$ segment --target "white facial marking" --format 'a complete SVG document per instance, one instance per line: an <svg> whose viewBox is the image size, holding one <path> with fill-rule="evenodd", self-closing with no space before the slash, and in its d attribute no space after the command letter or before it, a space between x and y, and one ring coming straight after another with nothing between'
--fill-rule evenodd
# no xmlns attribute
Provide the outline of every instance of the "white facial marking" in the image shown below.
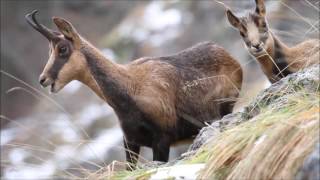
<svg viewBox="0 0 320 180"><path fill-rule="evenodd" d="M260 43L259 31L255 24L252 22L248 23L247 26L248 38L252 45L256 45Z"/></svg>
<svg viewBox="0 0 320 180"><path fill-rule="evenodd" d="M49 70L52 66L54 62L55 57L54 54L55 54L54 51L52 44L50 44L50 51L49 58L47 62L41 75L43 75L48 76L48 72Z"/></svg>

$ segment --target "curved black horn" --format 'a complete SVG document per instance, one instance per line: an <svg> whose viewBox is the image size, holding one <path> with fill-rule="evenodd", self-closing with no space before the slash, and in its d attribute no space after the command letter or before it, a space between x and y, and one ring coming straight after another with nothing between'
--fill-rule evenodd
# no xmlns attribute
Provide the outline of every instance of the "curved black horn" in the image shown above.
<svg viewBox="0 0 320 180"><path fill-rule="evenodd" d="M38 23L35 16L37 14L38 10L35 10L25 16L26 21L36 30L45 36L48 40L52 40L55 36L52 30L49 29L43 25Z"/></svg>

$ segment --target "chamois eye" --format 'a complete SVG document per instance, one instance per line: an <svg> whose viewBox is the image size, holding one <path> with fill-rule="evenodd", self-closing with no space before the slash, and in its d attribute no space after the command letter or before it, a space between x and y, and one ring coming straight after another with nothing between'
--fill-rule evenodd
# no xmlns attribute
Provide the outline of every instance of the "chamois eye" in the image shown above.
<svg viewBox="0 0 320 180"><path fill-rule="evenodd" d="M65 46L63 46L59 48L59 54L60 56L65 54L67 51L67 47Z"/></svg>

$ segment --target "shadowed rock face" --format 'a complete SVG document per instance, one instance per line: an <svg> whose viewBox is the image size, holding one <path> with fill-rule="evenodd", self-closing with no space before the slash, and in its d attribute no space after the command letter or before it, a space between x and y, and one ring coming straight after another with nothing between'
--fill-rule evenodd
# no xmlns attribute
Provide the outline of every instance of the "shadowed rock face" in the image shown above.
<svg viewBox="0 0 320 180"><path fill-rule="evenodd" d="M296 180L313 180L320 179L320 153L320 146L319 142L318 142L313 151L305 160L303 165L299 171L296 177Z"/></svg>

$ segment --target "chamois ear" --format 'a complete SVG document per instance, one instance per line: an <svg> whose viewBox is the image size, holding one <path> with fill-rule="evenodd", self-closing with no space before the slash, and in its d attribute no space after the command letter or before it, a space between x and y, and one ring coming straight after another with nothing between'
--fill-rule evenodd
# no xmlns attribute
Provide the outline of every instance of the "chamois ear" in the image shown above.
<svg viewBox="0 0 320 180"><path fill-rule="evenodd" d="M240 27L240 22L239 18L234 15L230 9L226 9L226 12L228 20L233 27L238 28Z"/></svg>
<svg viewBox="0 0 320 180"><path fill-rule="evenodd" d="M266 8L265 7L264 0L255 0L256 4L256 7L255 12L259 15L264 17L266 13Z"/></svg>
<svg viewBox="0 0 320 180"><path fill-rule="evenodd" d="M80 37L78 33L71 23L66 20L62 18L57 17L53 17L53 20L59 30L65 37L70 39L75 42L80 42Z"/></svg>

